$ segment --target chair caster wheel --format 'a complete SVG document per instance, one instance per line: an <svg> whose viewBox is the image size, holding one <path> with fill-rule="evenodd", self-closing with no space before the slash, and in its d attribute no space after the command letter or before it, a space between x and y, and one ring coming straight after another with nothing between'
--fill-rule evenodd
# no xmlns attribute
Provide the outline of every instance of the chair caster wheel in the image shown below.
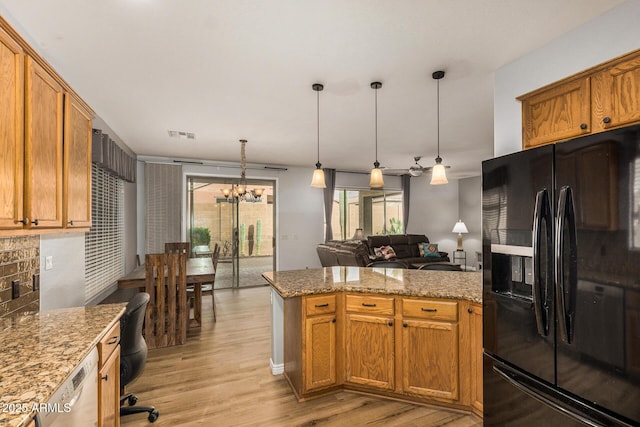
<svg viewBox="0 0 640 427"><path fill-rule="evenodd" d="M137 397L132 395L127 400L129 406L133 406L137 403L138 399Z"/></svg>
<svg viewBox="0 0 640 427"><path fill-rule="evenodd" d="M150 412L148 417L148 421L152 423L156 421L158 418L160 414L159 415L159 411L155 410L151 412Z"/></svg>

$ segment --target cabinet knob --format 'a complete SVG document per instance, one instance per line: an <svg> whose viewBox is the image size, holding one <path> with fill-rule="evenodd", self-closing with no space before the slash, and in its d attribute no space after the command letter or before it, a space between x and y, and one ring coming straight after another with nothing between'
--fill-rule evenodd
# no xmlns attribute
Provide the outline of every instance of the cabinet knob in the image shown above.
<svg viewBox="0 0 640 427"><path fill-rule="evenodd" d="M468 308L467 310L469 314L472 314L473 312L472 308Z"/></svg>
<svg viewBox="0 0 640 427"><path fill-rule="evenodd" d="M27 225L29 222L28 218L26 218L19 220L15 220L15 223L22 223L23 225Z"/></svg>
<svg viewBox="0 0 640 427"><path fill-rule="evenodd" d="M336 318L333 318L332 323L336 323Z"/></svg>
<svg viewBox="0 0 640 427"><path fill-rule="evenodd" d="M580 129L584 130L587 129L587 124L585 123L581 123L580 125Z"/></svg>
<svg viewBox="0 0 640 427"><path fill-rule="evenodd" d="M391 321L389 321L388 324L388 326L393 326L393 322Z"/></svg>
<svg viewBox="0 0 640 427"><path fill-rule="evenodd" d="M73 225L73 220L69 220L71 221L68 221L68 225L69 225L73 226L74 224Z"/></svg>
<svg viewBox="0 0 640 427"><path fill-rule="evenodd" d="M611 122L611 118L609 117L604 117L603 119L603 123L607 124Z"/></svg>
<svg viewBox="0 0 640 427"><path fill-rule="evenodd" d="M407 323L403 323L403 327L406 328L408 327L408 324Z"/></svg>
<svg viewBox="0 0 640 427"><path fill-rule="evenodd" d="M107 381L108 381L108 374L102 377L101 378L102 380Z"/></svg>
<svg viewBox="0 0 640 427"><path fill-rule="evenodd" d="M36 220L31 221L31 225L32 224L36 226L40 225L39 224L39 220L38 219L34 219Z"/></svg>

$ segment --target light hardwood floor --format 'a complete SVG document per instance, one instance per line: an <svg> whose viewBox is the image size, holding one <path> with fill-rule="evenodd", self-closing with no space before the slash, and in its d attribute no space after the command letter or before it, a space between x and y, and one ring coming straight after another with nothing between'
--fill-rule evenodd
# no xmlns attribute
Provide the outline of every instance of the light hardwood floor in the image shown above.
<svg viewBox="0 0 640 427"><path fill-rule="evenodd" d="M199 330L190 329L186 345L150 350L144 374L127 388L139 397L139 405L154 405L160 412L160 418L151 425L144 414L131 415L121 418L121 426L278 426L442 426L458 427L483 425L481 421L473 416L358 394L342 392L298 404L283 375L273 376L269 367L270 349L270 290L266 286L236 290L216 290L217 323L213 323L210 297L205 297L203 304L203 327Z"/></svg>

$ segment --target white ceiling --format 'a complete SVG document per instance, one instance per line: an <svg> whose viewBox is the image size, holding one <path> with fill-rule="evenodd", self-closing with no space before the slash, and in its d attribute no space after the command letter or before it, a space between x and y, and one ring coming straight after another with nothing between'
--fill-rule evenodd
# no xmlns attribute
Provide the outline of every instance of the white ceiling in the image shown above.
<svg viewBox="0 0 640 427"><path fill-rule="evenodd" d="M378 93L378 160L387 168L405 168L413 164L413 156L421 154L423 166L431 166L436 155L436 82L430 77L433 71L444 69L447 75L440 82L440 153L453 178L480 174L480 161L493 156L493 71L614 7L623 0L242 0L0 0L0 10L123 140L139 155L238 162L241 138L247 139L247 162L312 167L316 160L316 94L310 86L317 81L326 85L320 95L320 155L323 166L344 170L369 170L374 160L374 92L369 83L377 79L384 84ZM167 130L195 132L196 141L169 139Z"/></svg>

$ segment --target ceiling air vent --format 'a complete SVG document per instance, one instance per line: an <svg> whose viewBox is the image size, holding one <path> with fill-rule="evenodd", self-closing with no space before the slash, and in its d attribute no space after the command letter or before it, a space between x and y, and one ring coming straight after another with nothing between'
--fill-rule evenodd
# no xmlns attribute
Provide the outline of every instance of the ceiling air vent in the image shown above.
<svg viewBox="0 0 640 427"><path fill-rule="evenodd" d="M194 140L195 138L195 133L189 132L179 131L169 130L168 133L171 138L184 139Z"/></svg>

